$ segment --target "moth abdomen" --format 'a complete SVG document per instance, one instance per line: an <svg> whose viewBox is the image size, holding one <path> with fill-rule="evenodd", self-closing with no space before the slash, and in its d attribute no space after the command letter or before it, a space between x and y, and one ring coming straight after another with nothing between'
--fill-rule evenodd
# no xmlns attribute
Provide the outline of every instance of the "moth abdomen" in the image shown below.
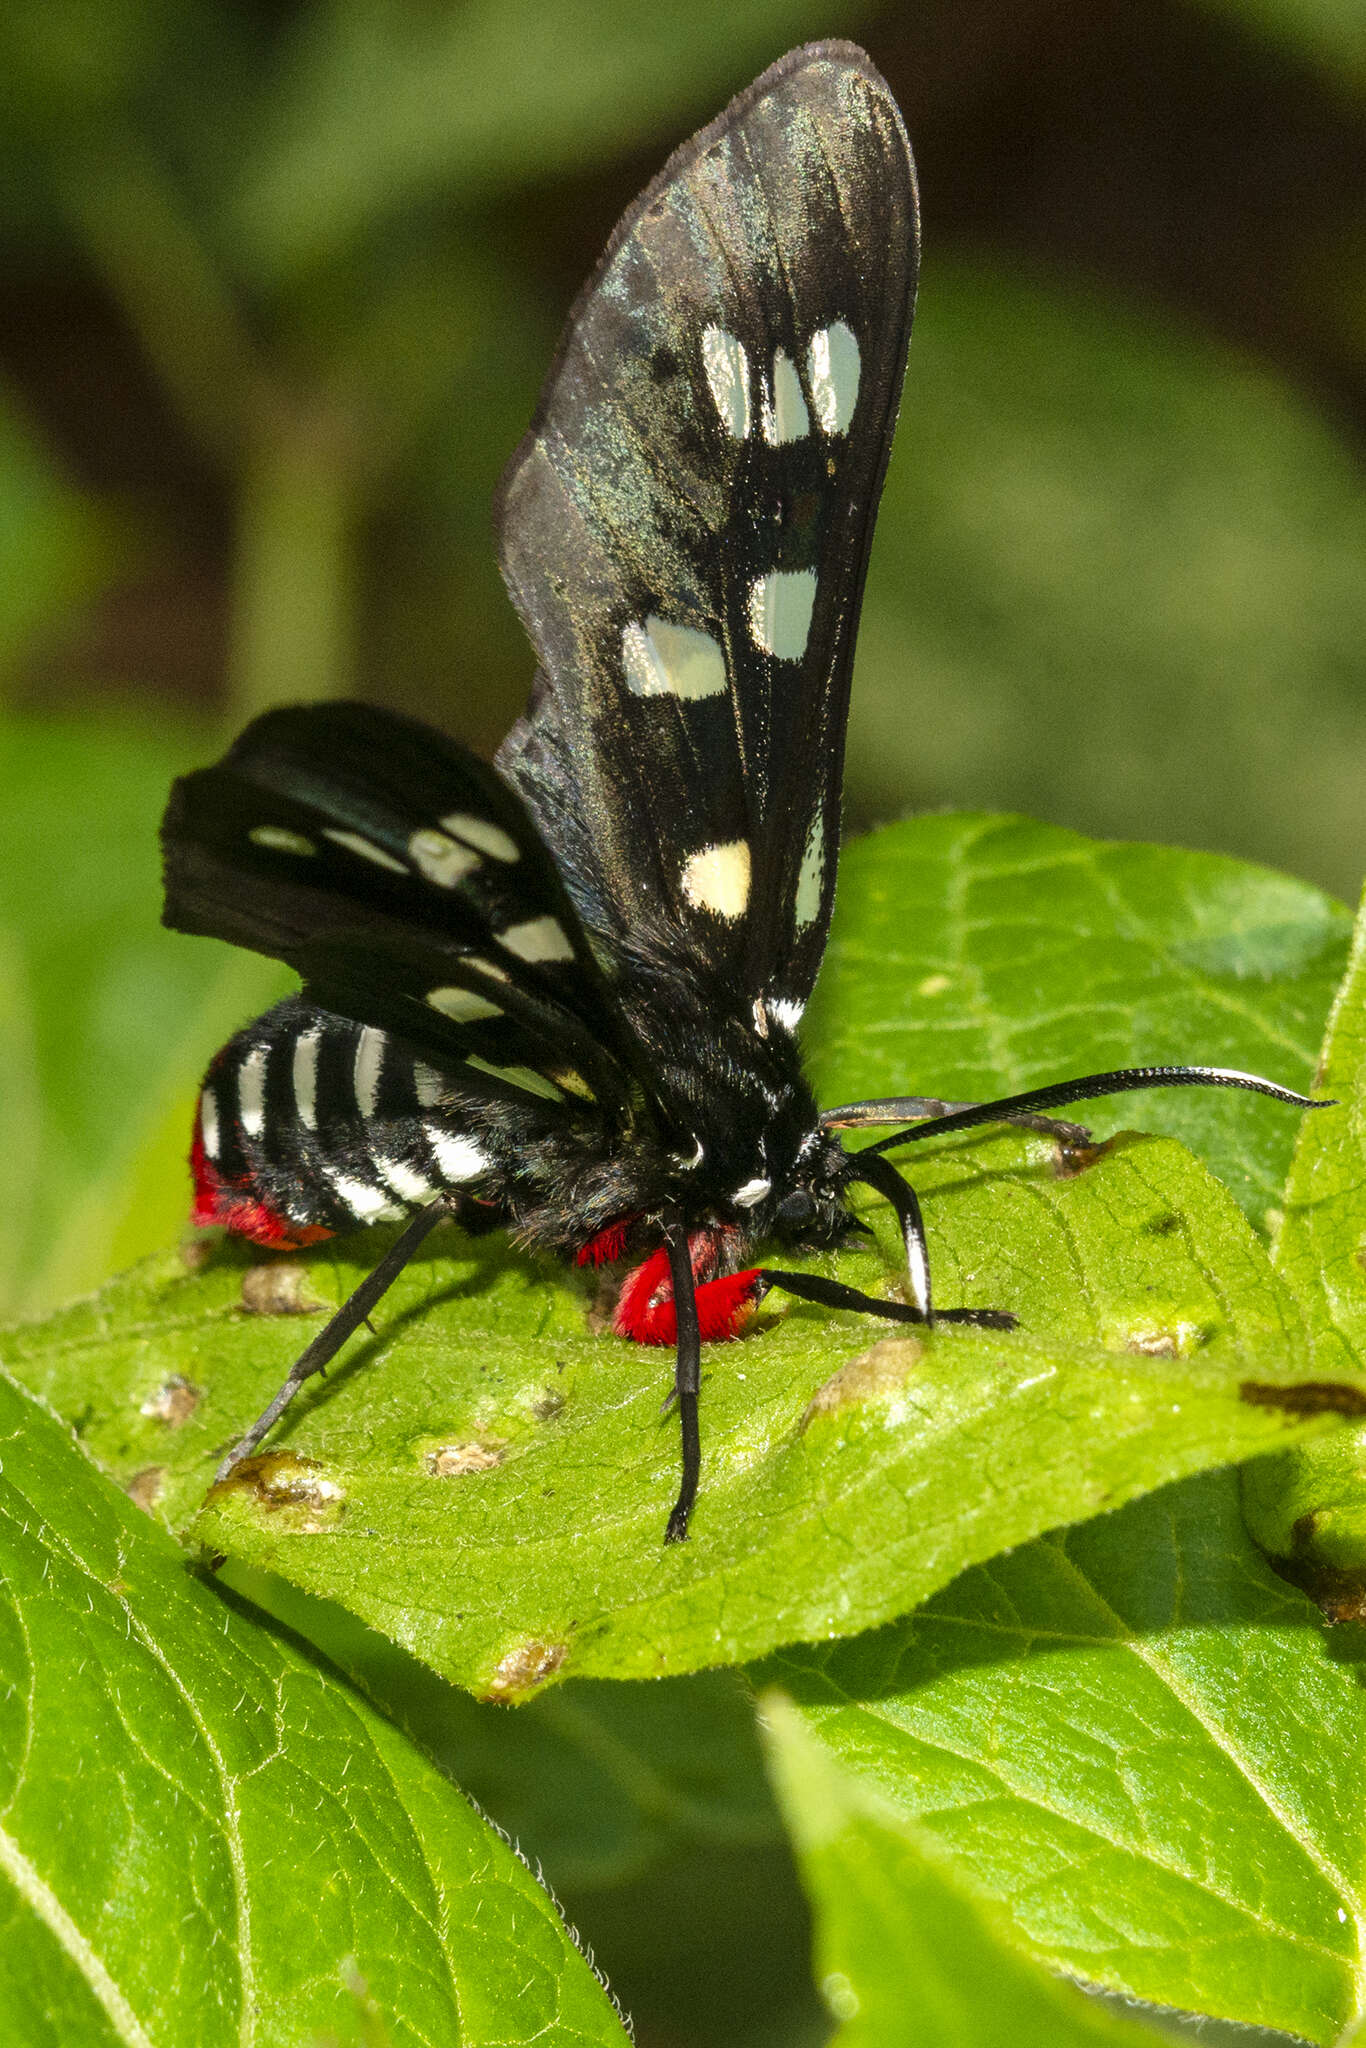
<svg viewBox="0 0 1366 2048"><path fill-rule="evenodd" d="M194 1223L221 1225L256 1242L286 1249L369 1223L397 1221L438 1198L466 1191L497 1203L506 1176L496 1151L459 1128L446 1079L388 1033L349 1021L295 996L283 1002L238 1033L214 1060L201 1090L193 1153L195 1188Z"/></svg>

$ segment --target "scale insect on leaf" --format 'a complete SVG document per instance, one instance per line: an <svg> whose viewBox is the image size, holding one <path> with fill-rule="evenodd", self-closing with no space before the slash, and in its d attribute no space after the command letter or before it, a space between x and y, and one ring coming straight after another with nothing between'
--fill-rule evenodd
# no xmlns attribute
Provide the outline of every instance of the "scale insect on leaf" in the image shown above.
<svg viewBox="0 0 1366 2048"><path fill-rule="evenodd" d="M913 159L896 102L861 50L830 42L789 53L680 150L625 214L571 316L530 429L507 469L496 504L502 571L540 662L529 705L490 766L438 731L394 713L348 701L279 709L254 720L220 762L176 783L164 821L167 924L248 946L293 966L304 987L235 1036L208 1070L193 1144L194 1220L285 1248L381 1220L407 1225L222 1463L225 1479L362 1321L429 1231L445 1217L581 1264L624 1263L613 1326L620 1337L673 1348L683 1476L665 1536L684 1539L698 1489L700 1343L737 1336L767 1290L895 1321L1012 1327L1009 1310L937 1305L917 1196L887 1155L913 1142L991 1122L1029 1123L1075 1144L1086 1134L1047 1115L1067 1103L1157 1084L1244 1087L1305 1108L1305 1096L1232 1069L1166 1065L1087 1076L986 1104L908 1096L817 1108L795 1034L825 948L836 880L844 739L856 628L876 509L897 415L917 280L918 228ZM861 1230L845 1203L856 1183L882 1194L898 1215L908 1272L905 1302L875 1298L832 1279L755 1261L764 1247L835 1248ZM838 1133L879 1124L892 1134L851 1153Z"/></svg>

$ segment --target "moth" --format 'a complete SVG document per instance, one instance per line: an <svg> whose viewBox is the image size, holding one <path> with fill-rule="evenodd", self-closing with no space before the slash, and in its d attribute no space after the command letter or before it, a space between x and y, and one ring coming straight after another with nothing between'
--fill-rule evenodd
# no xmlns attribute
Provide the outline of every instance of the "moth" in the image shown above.
<svg viewBox="0 0 1366 2048"><path fill-rule="evenodd" d="M935 1305L920 1205L889 1151L1002 1119L1085 1138L1048 1110L1155 1084L1242 1087L1303 1107L1308 1099L1262 1078L1216 1067L1156 1066L1087 1076L985 1104L910 1096L817 1108L796 1034L826 943L836 880L844 741L855 635L877 505L897 416L918 272L918 209L912 153L891 91L859 48L831 41L790 52L678 151L624 215L570 317L530 428L505 472L495 508L502 572L540 662L529 705L490 765L425 723L356 702L281 708L254 720L220 762L175 783L163 827L168 925L252 947L297 969L303 989L238 1033L212 1063L202 1088L192 1155L194 1219L282 1248L384 1220L407 1225L222 1462L220 1480L256 1448L301 1385L333 1356L441 1218L583 1264L623 1264L613 1327L622 1338L672 1347L683 1471L665 1540L684 1539L698 1488L700 1344L738 1335L768 1290L900 1322L1013 1326L1009 1311ZM755 1262L760 1247L835 1248L860 1231L846 1198L863 1183L894 1206L905 1248L907 1300L878 1299L830 1278ZM841 1131L895 1127L866 1149L846 1150Z"/></svg>

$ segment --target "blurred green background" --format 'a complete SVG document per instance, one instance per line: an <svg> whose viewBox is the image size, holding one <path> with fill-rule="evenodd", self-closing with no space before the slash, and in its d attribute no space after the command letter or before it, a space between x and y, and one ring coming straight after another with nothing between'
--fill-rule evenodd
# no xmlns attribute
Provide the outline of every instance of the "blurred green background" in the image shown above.
<svg viewBox="0 0 1366 2048"><path fill-rule="evenodd" d="M1353 0L937 0L901 7L707 0L673 11L622 0L245 0L13 0L0 14L0 683L0 1120L7 1167L0 1310L34 1313L178 1230L185 1204L184 1135L195 1079L217 1040L282 984L263 964L157 930L155 827L167 781L265 702L347 690L413 709L490 750L523 702L532 662L496 572L489 508L499 470L524 428L565 311L622 207L678 141L784 48L816 34L855 34L885 71L905 110L921 166L927 254L905 403L875 550L855 683L847 797L854 824L930 805L1008 806L1087 830L1228 849L1355 895L1364 862L1360 797L1366 778L1366 7Z"/></svg>

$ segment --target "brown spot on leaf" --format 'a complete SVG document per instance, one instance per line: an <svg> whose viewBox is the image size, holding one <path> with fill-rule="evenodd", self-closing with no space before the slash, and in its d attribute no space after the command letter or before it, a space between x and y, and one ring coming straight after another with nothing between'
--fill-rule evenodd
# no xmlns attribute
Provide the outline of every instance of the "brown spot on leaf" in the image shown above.
<svg viewBox="0 0 1366 2048"><path fill-rule="evenodd" d="M233 1494L246 1495L259 1509L272 1514L283 1514L298 1533L318 1533L335 1525L345 1510L344 1490L327 1476L319 1461L291 1451L270 1451L246 1458L227 1479L210 1488L211 1501Z"/></svg>
<svg viewBox="0 0 1366 2048"><path fill-rule="evenodd" d="M308 1268L298 1260L278 1259L248 1267L243 1275L241 1290L241 1308L248 1313L260 1315L309 1315L323 1312L325 1304L317 1300L308 1289Z"/></svg>
<svg viewBox="0 0 1366 2048"><path fill-rule="evenodd" d="M439 1477L461 1476L493 1469L500 1465L506 1457L507 1446L499 1442L463 1441L443 1445L427 1450L424 1460L426 1469L431 1475Z"/></svg>
<svg viewBox="0 0 1366 2048"><path fill-rule="evenodd" d="M1291 1415L1306 1417L1329 1413L1355 1418L1366 1415L1366 1384L1358 1385L1343 1382L1311 1381L1282 1385L1249 1381L1241 1383L1240 1399L1251 1405L1278 1408Z"/></svg>
<svg viewBox="0 0 1366 2048"><path fill-rule="evenodd" d="M1318 1605L1329 1625L1366 1620L1366 1577L1361 1573L1327 1565L1306 1557L1269 1556L1268 1561L1279 1576L1303 1592ZM1301 1517L1302 1522L1313 1522L1314 1516ZM1300 1526L1297 1522L1295 1532L1298 1541Z"/></svg>
<svg viewBox="0 0 1366 2048"><path fill-rule="evenodd" d="M158 1465L152 1465L143 1468L132 1476L127 1483L125 1490L130 1500L145 1513L152 1513L160 1500L164 1486L166 1467Z"/></svg>
<svg viewBox="0 0 1366 2048"><path fill-rule="evenodd" d="M536 1420L542 1422L552 1420L562 1412L565 1406L565 1395L555 1387L545 1386L535 1390L528 1403L530 1414Z"/></svg>
<svg viewBox="0 0 1366 2048"><path fill-rule="evenodd" d="M1055 1142L1053 1158L1054 1177L1063 1181L1078 1177L1091 1168L1110 1151L1115 1140L1109 1139L1098 1142L1076 1142L1069 1139Z"/></svg>
<svg viewBox="0 0 1366 2048"><path fill-rule="evenodd" d="M912 1370L924 1355L924 1347L919 1339L912 1337L888 1337L879 1341L835 1372L813 1395L798 1426L803 1432L816 1416L840 1411L899 1391Z"/></svg>
<svg viewBox="0 0 1366 2048"><path fill-rule="evenodd" d="M160 1387L141 1404L139 1412L145 1417L161 1422L170 1428L179 1428L189 1420L202 1399L202 1391L179 1374L170 1376Z"/></svg>
<svg viewBox="0 0 1366 2048"><path fill-rule="evenodd" d="M208 1239L200 1236L183 1242L180 1247L180 1257L185 1270L192 1274L201 1271L209 1262L211 1255L211 1245Z"/></svg>
<svg viewBox="0 0 1366 2048"><path fill-rule="evenodd" d="M508 1651L499 1661L479 1697L490 1703L515 1704L541 1686L561 1668L568 1654L569 1645L562 1643L547 1643L533 1638Z"/></svg>

